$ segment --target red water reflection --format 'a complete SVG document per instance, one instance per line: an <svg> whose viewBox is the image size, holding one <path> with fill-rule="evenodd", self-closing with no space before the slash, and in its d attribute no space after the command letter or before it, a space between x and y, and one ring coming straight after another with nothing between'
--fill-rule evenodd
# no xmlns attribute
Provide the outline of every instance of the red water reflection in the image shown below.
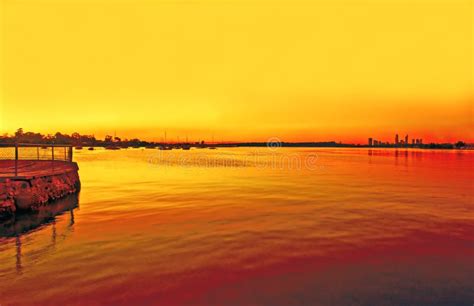
<svg viewBox="0 0 474 306"><path fill-rule="evenodd" d="M52 223L21 236L22 273L15 270L16 243L14 238L4 238L0 247L1 300L6 304L152 305L461 305L474 300L470 287L474 280L473 244L474 222L472 191L474 154L470 152L443 151L319 149L281 149L276 152L229 149L202 153L197 150L178 154L203 154L211 160L235 160L235 167L226 166L206 167L188 155L185 164L163 162L171 155L161 156L150 163L150 152L138 150L114 152L84 152L78 155L82 185L80 208L74 210L74 223L71 228L68 214L58 215L55 219L56 244L47 250L42 246L51 244ZM305 159L310 154L317 155L318 168L269 167L267 161L278 160L278 155L290 155ZM258 166L251 154L259 154ZM34 283L25 296L25 287Z"/></svg>

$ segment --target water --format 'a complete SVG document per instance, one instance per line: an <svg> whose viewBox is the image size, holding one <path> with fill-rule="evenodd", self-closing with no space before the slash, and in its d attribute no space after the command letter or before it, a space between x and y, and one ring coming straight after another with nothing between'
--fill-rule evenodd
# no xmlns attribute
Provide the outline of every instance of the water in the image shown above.
<svg viewBox="0 0 474 306"><path fill-rule="evenodd" d="M167 151L136 149L116 151L75 151L75 160L79 163L82 190L79 196L72 196L39 213L21 216L0 225L0 305L98 305L102 304L201 305L473 305L474 253L473 152L458 151L279 148L229 148L215 150Z"/></svg>

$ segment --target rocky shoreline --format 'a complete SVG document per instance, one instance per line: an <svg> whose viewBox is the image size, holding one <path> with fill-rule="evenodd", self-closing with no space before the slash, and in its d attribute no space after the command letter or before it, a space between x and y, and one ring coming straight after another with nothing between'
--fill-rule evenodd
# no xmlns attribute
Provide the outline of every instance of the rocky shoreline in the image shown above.
<svg viewBox="0 0 474 306"><path fill-rule="evenodd" d="M69 194L75 193L80 190L80 182L77 164L74 163L75 167L70 171L58 174L36 177L16 179L17 178L7 178L0 180L0 219L7 218L19 211L32 210L36 210L47 203L63 197Z"/></svg>

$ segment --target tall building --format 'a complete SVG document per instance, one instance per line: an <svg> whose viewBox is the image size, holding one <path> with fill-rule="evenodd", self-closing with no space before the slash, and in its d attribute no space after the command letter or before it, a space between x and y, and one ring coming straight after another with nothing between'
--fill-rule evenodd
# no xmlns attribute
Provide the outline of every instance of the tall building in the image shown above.
<svg viewBox="0 0 474 306"><path fill-rule="evenodd" d="M395 136L395 144L398 145L399 143L399 137L397 133Z"/></svg>
<svg viewBox="0 0 474 306"><path fill-rule="evenodd" d="M373 146L373 139L372 138L368 138L368 144L369 146Z"/></svg>
<svg viewBox="0 0 474 306"><path fill-rule="evenodd" d="M405 144L408 145L409 141L408 143L408 138L409 138L407 134L405 137Z"/></svg>

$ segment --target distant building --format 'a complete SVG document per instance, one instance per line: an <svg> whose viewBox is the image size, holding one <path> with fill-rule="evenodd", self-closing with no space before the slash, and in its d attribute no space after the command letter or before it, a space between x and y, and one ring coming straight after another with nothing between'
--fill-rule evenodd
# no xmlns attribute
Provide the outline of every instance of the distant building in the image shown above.
<svg viewBox="0 0 474 306"><path fill-rule="evenodd" d="M373 146L373 139L372 138L368 138L368 144L369 146Z"/></svg>
<svg viewBox="0 0 474 306"><path fill-rule="evenodd" d="M397 133L395 136L395 144L398 145L399 143L399 136Z"/></svg>
<svg viewBox="0 0 474 306"><path fill-rule="evenodd" d="M412 145L415 145L415 139L412 139Z"/></svg>
<svg viewBox="0 0 474 306"><path fill-rule="evenodd" d="M407 146L409 142L409 138L407 134L405 137L405 143Z"/></svg>

